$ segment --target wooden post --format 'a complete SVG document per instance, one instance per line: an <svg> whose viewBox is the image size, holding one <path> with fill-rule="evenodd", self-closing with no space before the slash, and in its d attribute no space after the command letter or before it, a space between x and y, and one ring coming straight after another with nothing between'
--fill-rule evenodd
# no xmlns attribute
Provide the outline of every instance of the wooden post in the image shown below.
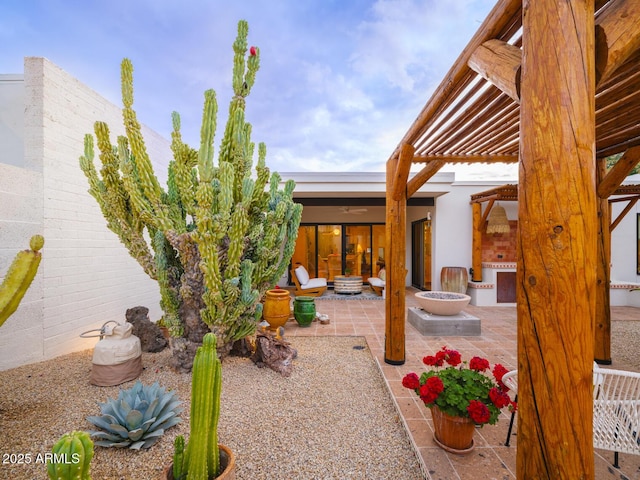
<svg viewBox="0 0 640 480"><path fill-rule="evenodd" d="M483 227L482 223L482 206L480 202L472 203L472 219L473 223L472 230L472 267L473 273L471 277L471 281L476 282L482 282L482 231Z"/></svg>
<svg viewBox="0 0 640 480"><path fill-rule="evenodd" d="M610 281L611 235L610 229L611 219L611 209L607 197L597 199L598 217L597 260L597 277L594 343L594 360L600 364L611 364L611 323L610 300ZM597 180L599 186L606 174L606 164L605 159L598 159L596 165Z"/></svg>
<svg viewBox="0 0 640 480"><path fill-rule="evenodd" d="M595 185L595 107L594 2L590 0L524 0L523 5L523 57L521 95L518 253L517 283L519 413L518 428L517 479L594 479L592 363L593 359L597 246L597 227Z"/></svg>
<svg viewBox="0 0 640 480"><path fill-rule="evenodd" d="M405 315L406 239L406 196L402 195L398 200L393 200L393 188L398 162L397 158L393 157L387 161L386 172L386 241L385 262L387 275L385 289L385 362L392 365L402 365L405 361Z"/></svg>

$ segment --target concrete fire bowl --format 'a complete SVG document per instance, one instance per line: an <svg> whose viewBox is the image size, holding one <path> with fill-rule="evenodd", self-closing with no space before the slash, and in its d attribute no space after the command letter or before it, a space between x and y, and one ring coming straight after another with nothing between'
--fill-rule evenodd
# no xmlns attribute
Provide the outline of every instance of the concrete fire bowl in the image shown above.
<svg viewBox="0 0 640 480"><path fill-rule="evenodd" d="M465 294L440 291L427 291L415 293L415 297L419 304L421 309L432 314L446 316L458 314L469 304L471 297Z"/></svg>

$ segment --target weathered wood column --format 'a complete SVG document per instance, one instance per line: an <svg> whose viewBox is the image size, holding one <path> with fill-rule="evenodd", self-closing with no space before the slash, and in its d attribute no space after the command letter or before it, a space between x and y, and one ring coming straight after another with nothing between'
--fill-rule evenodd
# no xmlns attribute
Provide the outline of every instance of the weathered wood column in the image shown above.
<svg viewBox="0 0 640 480"><path fill-rule="evenodd" d="M473 273L471 277L471 281L476 282L482 282L482 230L484 226L482 221L483 217L482 212L482 206L480 202L471 203L472 209L472 267Z"/></svg>
<svg viewBox="0 0 640 480"><path fill-rule="evenodd" d="M387 161L386 172L386 237L385 260L386 269L385 302L385 362L394 365L402 365L405 361L405 322L406 318L405 305L406 247L406 192L400 188L403 176L399 170L400 159L392 158ZM402 151L412 155L413 148L407 148ZM408 176L408 167L405 172ZM406 179L404 185L406 190Z"/></svg>
<svg viewBox="0 0 640 480"><path fill-rule="evenodd" d="M611 218L611 210L607 196L603 198L597 197L598 230L597 243L597 280L595 326L594 337L594 359L600 364L611 364L611 322L610 299L610 275L611 253L611 234L610 230ZM606 163L604 159L598 159L596 166L597 182L599 186L606 175Z"/></svg>
<svg viewBox="0 0 640 480"><path fill-rule="evenodd" d="M518 254L517 282L519 413L517 475L518 479L594 479L594 455L592 441L592 373L595 307L597 223L595 189L595 117L594 2L590 0L523 0L523 55L521 97Z"/></svg>

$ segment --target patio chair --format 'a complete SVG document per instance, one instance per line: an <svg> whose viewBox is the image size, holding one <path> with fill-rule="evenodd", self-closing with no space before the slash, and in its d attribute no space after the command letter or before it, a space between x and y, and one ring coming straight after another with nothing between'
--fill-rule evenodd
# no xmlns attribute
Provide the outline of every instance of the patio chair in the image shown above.
<svg viewBox="0 0 640 480"><path fill-rule="evenodd" d="M372 277L368 278L368 282L371 288L378 296L382 296L386 283L386 274L385 269L381 269L378 273L378 277Z"/></svg>
<svg viewBox="0 0 640 480"><path fill-rule="evenodd" d="M327 290L327 282L326 278L309 278L309 274L305 267L300 265L291 269L291 277L294 282L296 289L293 295L300 296L309 296L314 297L322 295Z"/></svg>
<svg viewBox="0 0 640 480"><path fill-rule="evenodd" d="M594 400L593 407L593 447L615 452L613 466L619 469L619 452L640 455L640 373L609 369L604 369L594 362L593 369ZM514 392L517 400L517 370L513 370L503 376L502 382ZM513 412L511 418L505 446L509 446L510 439L515 413Z"/></svg>
<svg viewBox="0 0 640 480"><path fill-rule="evenodd" d="M594 363L594 408L593 427L594 447L614 451L614 467L619 469L618 460L618 452L640 455L640 373L609 369L603 369Z"/></svg>

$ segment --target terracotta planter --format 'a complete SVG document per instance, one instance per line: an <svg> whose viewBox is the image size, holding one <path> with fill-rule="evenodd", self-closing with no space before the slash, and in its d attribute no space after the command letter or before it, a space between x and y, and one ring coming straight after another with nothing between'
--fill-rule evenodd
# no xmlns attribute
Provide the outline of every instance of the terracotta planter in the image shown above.
<svg viewBox="0 0 640 480"><path fill-rule="evenodd" d="M434 439L438 446L449 452L459 454L465 454L471 452L474 447L473 437L475 430L475 423L469 418L451 416L443 412L435 405L431 410L435 430Z"/></svg>
<svg viewBox="0 0 640 480"><path fill-rule="evenodd" d="M227 447L225 445L219 444L220 456L220 465L222 470L221 474L216 477L208 480L236 480L236 461L235 454ZM164 470L160 480L175 480L173 476L173 463L171 463Z"/></svg>
<svg viewBox="0 0 640 480"><path fill-rule="evenodd" d="M287 322L290 316L291 311L290 300L290 292L284 289L271 289L266 292L263 310L263 317L269 324L269 329L273 331L277 330L280 326L284 326Z"/></svg>

